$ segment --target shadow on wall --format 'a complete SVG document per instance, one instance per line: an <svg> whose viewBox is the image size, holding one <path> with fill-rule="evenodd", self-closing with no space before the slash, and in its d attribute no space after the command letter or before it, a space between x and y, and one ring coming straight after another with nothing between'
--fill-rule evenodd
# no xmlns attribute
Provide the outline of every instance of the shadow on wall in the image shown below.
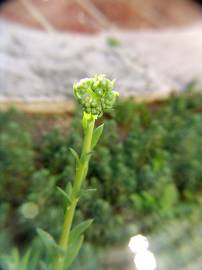
<svg viewBox="0 0 202 270"><path fill-rule="evenodd" d="M11 0L0 0L0 5L1 5Z"/></svg>
<svg viewBox="0 0 202 270"><path fill-rule="evenodd" d="M201 5L202 5L202 0L193 0L193 2L197 3Z"/></svg>

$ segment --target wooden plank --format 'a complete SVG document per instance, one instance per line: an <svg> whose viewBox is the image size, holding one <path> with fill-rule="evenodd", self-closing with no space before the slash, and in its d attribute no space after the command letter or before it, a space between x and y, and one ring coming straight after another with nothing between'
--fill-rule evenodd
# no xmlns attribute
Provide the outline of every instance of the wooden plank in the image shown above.
<svg viewBox="0 0 202 270"><path fill-rule="evenodd" d="M75 103L72 101L61 101L57 102L53 101L34 101L30 102L16 101L1 101L0 104L0 110L7 110L11 108L14 108L21 111L31 113L53 114L58 114L69 113L73 112L73 111L75 107Z"/></svg>

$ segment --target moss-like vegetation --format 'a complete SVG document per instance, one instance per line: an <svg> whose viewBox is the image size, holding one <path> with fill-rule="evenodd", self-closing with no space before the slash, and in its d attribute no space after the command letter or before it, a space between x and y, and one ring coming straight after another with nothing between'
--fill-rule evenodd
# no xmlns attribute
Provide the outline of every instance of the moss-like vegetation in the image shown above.
<svg viewBox="0 0 202 270"><path fill-rule="evenodd" d="M116 110L106 116L104 133L96 152L93 156L87 181L86 188L97 189L95 191L84 193L78 209L76 217L77 221L86 218L95 217L94 224L87 234L87 240L95 245L104 245L122 242L130 232L130 224L136 224L143 231L150 231L170 220L195 216L202 202L201 198L202 186L202 95L188 92L180 96L174 96L162 104L137 104L130 100L118 102ZM69 151L69 145L79 151L81 144L82 135L79 115L75 115L69 128L58 127L50 131L50 126L36 137L36 131L32 132L39 122L35 116L35 120L29 121L30 117L14 111L0 112L0 227L0 252L7 251L14 245L21 247L28 245L36 235L35 230L38 226L50 231L54 235L58 235L63 214L59 206L62 199L55 187L58 185L64 187L67 182L72 180L74 175L74 161ZM43 124L43 117L39 118ZM58 117L58 122L62 121Z"/></svg>

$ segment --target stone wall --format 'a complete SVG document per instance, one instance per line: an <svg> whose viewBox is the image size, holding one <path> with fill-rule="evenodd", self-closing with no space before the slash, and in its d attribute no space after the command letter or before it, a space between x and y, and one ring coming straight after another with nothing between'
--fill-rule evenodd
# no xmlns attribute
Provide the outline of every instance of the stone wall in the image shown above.
<svg viewBox="0 0 202 270"><path fill-rule="evenodd" d="M28 103L39 102L49 102L53 105L62 102L72 102L72 86L73 82L81 78L91 76L97 73L104 73L111 78L117 78L117 89L123 97L133 96L137 99L144 100L159 99L167 97L173 90L178 91L184 90L190 81L197 79L200 86L202 82L202 61L202 31L201 24L194 25L189 27L165 30L145 31L133 31L129 32L117 30L105 32L95 35L83 35L74 33L48 33L24 27L4 21L0 21L0 34L1 38L0 49L0 98L1 102L23 102ZM110 45L112 40L116 40L117 47Z"/></svg>

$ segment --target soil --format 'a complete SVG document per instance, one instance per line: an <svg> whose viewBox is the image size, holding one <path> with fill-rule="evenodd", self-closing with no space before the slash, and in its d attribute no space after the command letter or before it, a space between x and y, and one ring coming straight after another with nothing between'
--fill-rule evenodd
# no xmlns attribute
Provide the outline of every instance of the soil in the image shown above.
<svg viewBox="0 0 202 270"><path fill-rule="evenodd" d="M43 136L50 132L52 130L59 130L61 134L67 134L70 132L71 128L71 122L73 118L73 114L66 113L60 114L47 114L49 115L42 114L36 113L38 114L32 113L26 113L27 120L30 126L29 130L32 135L33 141L37 142L41 140Z"/></svg>
<svg viewBox="0 0 202 270"><path fill-rule="evenodd" d="M171 0L167 1L157 0L148 0L146 1L138 0L72 0L12 0L1 6L0 14L0 18L2 18L40 29L44 29L47 27L41 21L37 19L36 11L40 13L39 17L43 15L43 18L53 29L61 31L69 31L87 33L96 33L104 28L115 27L127 29L163 28L162 27L185 25L202 19L202 8L193 1L185 0Z"/></svg>

